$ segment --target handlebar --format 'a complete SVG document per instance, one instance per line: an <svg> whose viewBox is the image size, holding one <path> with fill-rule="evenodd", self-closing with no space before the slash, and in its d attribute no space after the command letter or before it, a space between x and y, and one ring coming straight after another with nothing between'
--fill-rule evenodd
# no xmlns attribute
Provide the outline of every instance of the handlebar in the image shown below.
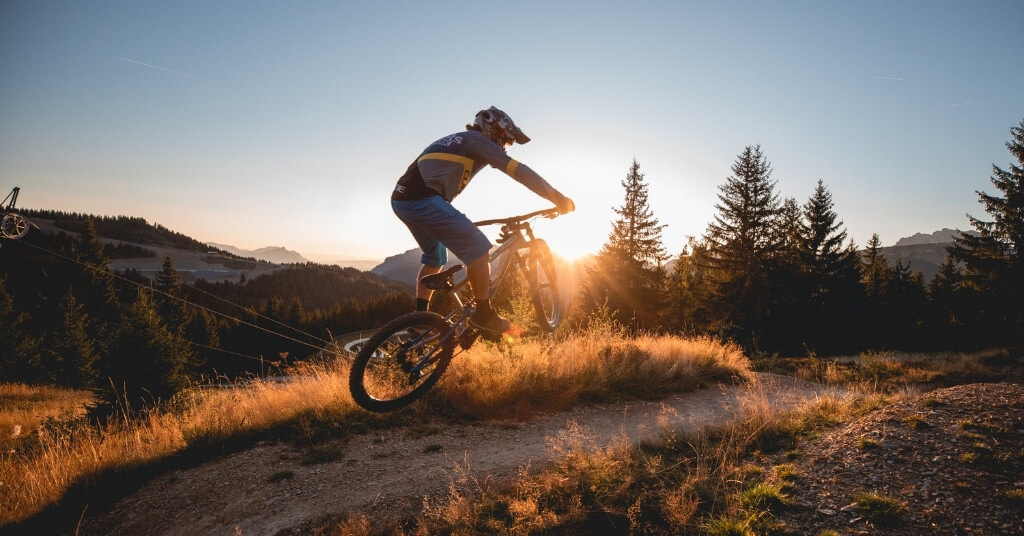
<svg viewBox="0 0 1024 536"><path fill-rule="evenodd" d="M499 219L485 220L474 222L474 225L479 226L483 226L499 224L503 225L516 224L537 217L542 216L550 219L561 215L557 208L549 208L514 217Z"/></svg>

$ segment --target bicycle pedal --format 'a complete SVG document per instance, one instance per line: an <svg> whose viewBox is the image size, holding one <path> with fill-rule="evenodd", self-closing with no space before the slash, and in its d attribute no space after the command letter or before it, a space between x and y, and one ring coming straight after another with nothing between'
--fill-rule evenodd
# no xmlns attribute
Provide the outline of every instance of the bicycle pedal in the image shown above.
<svg viewBox="0 0 1024 536"><path fill-rule="evenodd" d="M459 343L463 350L468 350L476 340L481 334L479 330L471 329L466 331L462 336Z"/></svg>

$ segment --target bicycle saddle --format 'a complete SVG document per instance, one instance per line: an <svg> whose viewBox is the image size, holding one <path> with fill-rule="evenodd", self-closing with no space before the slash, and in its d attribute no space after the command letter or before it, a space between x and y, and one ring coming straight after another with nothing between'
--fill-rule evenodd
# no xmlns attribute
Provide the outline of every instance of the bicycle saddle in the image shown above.
<svg viewBox="0 0 1024 536"><path fill-rule="evenodd" d="M431 290L438 290L445 286L446 282L456 273L465 267L461 264L457 264L443 271L421 278L420 281L425 287Z"/></svg>

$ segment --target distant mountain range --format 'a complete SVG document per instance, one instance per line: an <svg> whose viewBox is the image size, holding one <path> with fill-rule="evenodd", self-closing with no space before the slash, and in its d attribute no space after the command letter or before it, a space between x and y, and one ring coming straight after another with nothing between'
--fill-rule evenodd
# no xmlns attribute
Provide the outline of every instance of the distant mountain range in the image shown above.
<svg viewBox="0 0 1024 536"><path fill-rule="evenodd" d="M962 231L946 228L930 233L932 234L917 233L909 237L900 238L893 246L904 246L928 244L945 244L953 242L955 237L959 235ZM978 234L974 231L968 231L968 234Z"/></svg>
<svg viewBox="0 0 1024 536"><path fill-rule="evenodd" d="M362 271L372 271L376 266L380 265L380 261L376 260L338 260L328 263L342 267L350 267Z"/></svg>
<svg viewBox="0 0 1024 536"><path fill-rule="evenodd" d="M900 238L893 246L882 247L881 252L886 259L893 263L898 261L909 267L911 271L921 272L925 283L931 281L940 265L946 260L948 254L946 248L953 243L954 239L961 231L947 228L929 234L917 233L909 237ZM964 231L968 234L978 234L974 231Z"/></svg>
<svg viewBox="0 0 1024 536"><path fill-rule="evenodd" d="M265 247L254 250L246 250L230 245L207 242L207 245L230 253L241 257L252 258L278 264L303 263L311 262L297 252L289 250L284 247L274 246Z"/></svg>
<svg viewBox="0 0 1024 536"><path fill-rule="evenodd" d="M421 263L422 252L419 248L414 248L399 254L387 257L384 261L371 269L372 273L394 280L406 283L415 286L418 273Z"/></svg>

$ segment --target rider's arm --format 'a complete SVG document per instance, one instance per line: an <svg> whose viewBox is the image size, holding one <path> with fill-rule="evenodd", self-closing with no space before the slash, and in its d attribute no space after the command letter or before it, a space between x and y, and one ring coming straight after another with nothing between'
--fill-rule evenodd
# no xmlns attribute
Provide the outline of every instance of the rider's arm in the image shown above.
<svg viewBox="0 0 1024 536"><path fill-rule="evenodd" d="M509 158L509 162L503 171L508 175L538 195L555 203L563 196L543 178L528 166L513 159Z"/></svg>
<svg viewBox="0 0 1024 536"><path fill-rule="evenodd" d="M513 159L510 159L505 171L511 177L525 186L538 195L552 202L563 213L570 212L575 209L573 201L564 195L544 180L540 175L524 164L520 163Z"/></svg>
<svg viewBox="0 0 1024 536"><path fill-rule="evenodd" d="M561 209L567 211L572 210L572 202L537 173L528 166L509 157L506 152L481 134L476 141L480 144L475 147L485 162L493 167L502 171L538 195L550 201Z"/></svg>

